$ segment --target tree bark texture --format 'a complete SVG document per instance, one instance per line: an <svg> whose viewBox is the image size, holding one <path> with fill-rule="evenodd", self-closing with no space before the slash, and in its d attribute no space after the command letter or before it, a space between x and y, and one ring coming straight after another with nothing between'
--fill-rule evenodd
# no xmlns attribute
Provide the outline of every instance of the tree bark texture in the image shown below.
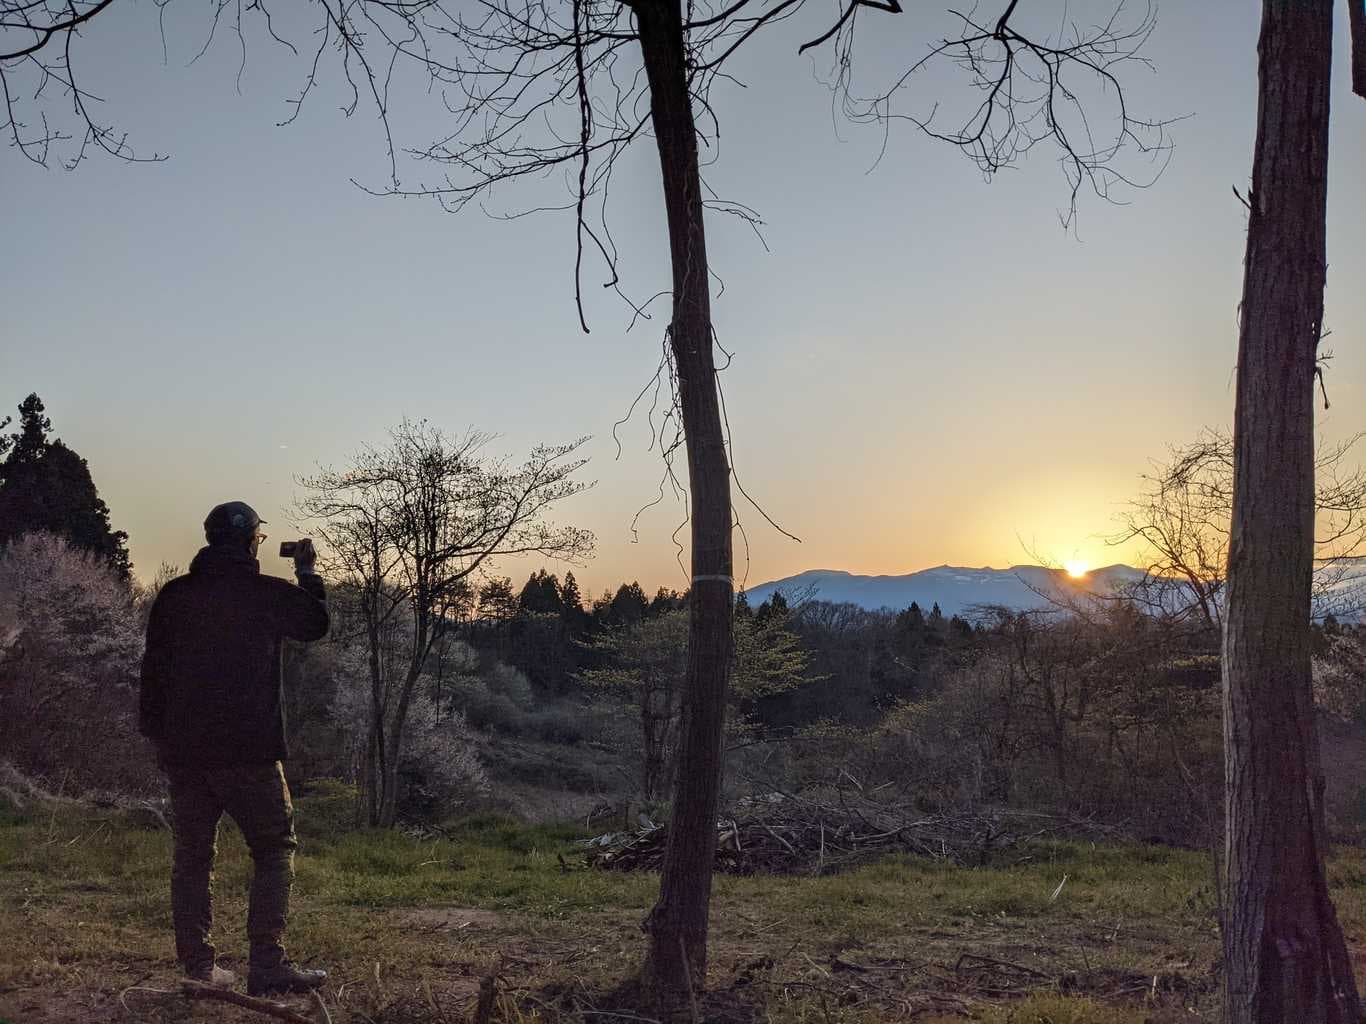
<svg viewBox="0 0 1366 1024"><path fill-rule="evenodd" d="M1344 938L1326 887L1324 789L1311 688L1310 631L1314 514L1313 388L1326 272L1326 191L1333 0L1264 0L1259 52L1259 99L1237 369L1233 518L1229 550L1224 652L1227 920L1224 938L1226 1017L1230 1024L1333 1024L1359 1020L1359 1001Z"/></svg>
<svg viewBox="0 0 1366 1024"><path fill-rule="evenodd" d="M398 776L399 753L396 736L387 755L379 781L380 785L376 825L382 828L391 828L395 824L397 815L397 801L399 781Z"/></svg>
<svg viewBox="0 0 1366 1024"><path fill-rule="evenodd" d="M1351 66L1353 91L1358 97L1366 98L1366 0L1348 0L1350 13L1349 19L1351 42Z"/></svg>
<svg viewBox="0 0 1366 1024"><path fill-rule="evenodd" d="M689 470L692 573L688 665L681 705L682 715L673 804L658 901L644 924L650 944L641 980L647 992L663 1009L682 1007L705 984L707 935L722 764L724 718L732 642L732 529L729 470L716 383L697 136L687 77L681 7L678 0L637 0L633 4L651 96L652 123L660 156L673 272L673 301L670 339L676 367Z"/></svg>

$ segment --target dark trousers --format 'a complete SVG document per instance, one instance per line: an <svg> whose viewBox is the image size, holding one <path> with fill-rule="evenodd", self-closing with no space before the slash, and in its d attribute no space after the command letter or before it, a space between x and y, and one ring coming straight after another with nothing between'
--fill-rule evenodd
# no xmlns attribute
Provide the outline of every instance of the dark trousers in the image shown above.
<svg viewBox="0 0 1366 1024"><path fill-rule="evenodd" d="M177 956L186 971L212 965L216 953L211 941L213 868L218 824L224 811L238 824L255 862L247 922L251 968L275 968L284 959L283 937L293 876L293 857L297 844L293 823L293 806L279 761L221 768L200 768L166 764L174 823L174 858L171 882L171 893Z"/></svg>

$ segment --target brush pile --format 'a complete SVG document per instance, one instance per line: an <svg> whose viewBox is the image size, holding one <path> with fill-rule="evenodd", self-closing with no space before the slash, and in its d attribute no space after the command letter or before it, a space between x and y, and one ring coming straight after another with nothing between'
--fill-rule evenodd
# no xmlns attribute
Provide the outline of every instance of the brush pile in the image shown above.
<svg viewBox="0 0 1366 1024"><path fill-rule="evenodd" d="M752 803L743 816L719 821L716 869L729 874L829 874L895 853L934 858L965 866L984 865L992 855L1030 840L1051 836L1094 833L1096 826L1088 822L1070 822L1041 815L997 810L911 816L904 807L868 801L861 805L825 806L808 800L784 799ZM645 820L635 831L611 832L583 841L590 866L611 870L659 870L667 842L667 827Z"/></svg>

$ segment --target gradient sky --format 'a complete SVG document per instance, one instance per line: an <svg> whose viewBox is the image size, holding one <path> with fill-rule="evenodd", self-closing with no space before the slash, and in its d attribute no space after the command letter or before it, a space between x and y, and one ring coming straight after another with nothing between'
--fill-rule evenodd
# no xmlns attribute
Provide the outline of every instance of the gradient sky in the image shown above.
<svg viewBox="0 0 1366 1024"><path fill-rule="evenodd" d="M1174 126L1172 162L1155 186L1113 206L1083 195L1075 234L1058 226L1067 191L1050 151L987 183L958 152L897 127L879 163L880 132L833 119L821 59L795 55L806 25L781 26L746 52L735 69L749 88L718 86L722 149L707 177L721 194L760 209L768 252L740 222L711 217L709 255L726 288L713 307L717 333L736 358L724 375L737 471L746 488L801 544L783 538L742 505L750 551L737 539L737 573L753 584L815 567L898 574L942 563L1003 566L1042 558L1108 564L1131 553L1105 547L1118 509L1165 446L1230 421L1245 213L1230 189L1248 182L1255 113L1255 2L1163 0L1148 52L1157 70L1132 69L1130 103L1154 117L1193 116ZM628 527L634 511L654 497L661 469L642 416L623 427L620 460L610 433L659 362L660 320L627 328L630 311L589 282L591 335L579 332L573 305L573 222L559 214L504 222L472 210L449 216L427 201L371 198L348 180L384 185L383 140L369 111L343 118L335 81L291 127L278 128L303 66L255 41L237 94L235 40L219 44L191 68L203 12L171 13L169 61L163 65L153 3L120 2L77 41L89 85L140 145L172 155L161 165L92 160L73 173L30 166L11 149L0 154L0 401L7 408L37 390L60 436L86 457L141 576L193 556L205 510L229 497L250 500L282 536L296 476L344 458L406 416L500 433L500 452L591 433L590 491L563 506L560 516L598 533L599 555L576 574L587 591L635 578L648 588L686 585L670 538L683 510L670 502L644 515L636 544ZM1328 322L1332 410L1318 414L1330 438L1363 429L1366 245L1366 103L1349 95L1345 5L1340 5L1330 192ZM655 155L648 139L623 167L613 199L628 288L641 297L668 286L667 254ZM860 72L881 81L948 29L937 3L917 14L864 18ZM420 103L399 118L400 137L415 145L442 134L442 120ZM556 183L499 194L499 211L562 195ZM913 87L927 104L961 87L949 73L929 72ZM1071 9L1083 21L1109 6L1082 1Z"/></svg>

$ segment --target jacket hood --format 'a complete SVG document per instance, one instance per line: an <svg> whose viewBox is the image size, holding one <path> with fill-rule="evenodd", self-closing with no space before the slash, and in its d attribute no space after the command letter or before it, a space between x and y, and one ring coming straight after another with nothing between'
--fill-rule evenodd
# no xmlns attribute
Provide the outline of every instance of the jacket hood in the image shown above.
<svg viewBox="0 0 1366 1024"><path fill-rule="evenodd" d="M210 545L202 548L191 562L189 569L190 573L219 573L245 570L251 572L259 573L260 569L259 561L243 548L226 545Z"/></svg>

